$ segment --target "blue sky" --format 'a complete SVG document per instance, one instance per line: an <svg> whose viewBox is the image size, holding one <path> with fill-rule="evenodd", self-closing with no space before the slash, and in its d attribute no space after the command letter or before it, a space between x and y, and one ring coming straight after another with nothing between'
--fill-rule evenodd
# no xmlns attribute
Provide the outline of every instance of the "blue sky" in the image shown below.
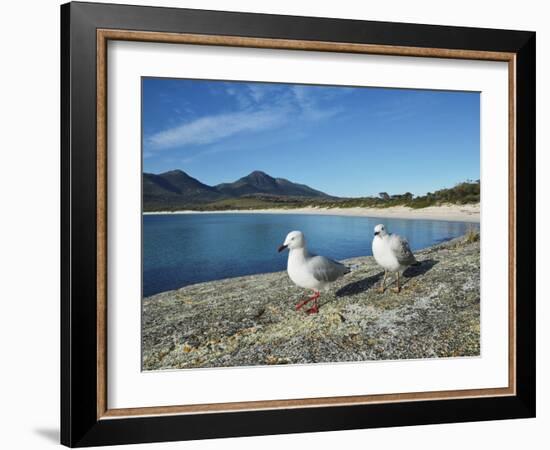
<svg viewBox="0 0 550 450"><path fill-rule="evenodd" d="M144 78L142 115L143 135L143 170L154 174L178 168L209 185L233 181L255 170L261 170L273 176L305 184L333 195L349 197L375 195L383 191L391 194L409 192L420 195L470 179L480 179L480 114L479 93L373 88L174 79Z"/></svg>

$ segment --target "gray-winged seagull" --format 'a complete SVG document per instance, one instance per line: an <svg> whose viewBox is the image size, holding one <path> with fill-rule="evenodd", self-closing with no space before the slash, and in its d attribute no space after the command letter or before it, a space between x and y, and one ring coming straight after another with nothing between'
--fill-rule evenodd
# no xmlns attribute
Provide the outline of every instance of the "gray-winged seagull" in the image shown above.
<svg viewBox="0 0 550 450"><path fill-rule="evenodd" d="M314 301L314 305L305 312L310 313L317 313L319 309L318 300L320 294L320 290L324 290L333 282L344 275L350 272L350 268L345 265L322 256L318 256L311 254L307 251L305 239L303 233L299 231L291 231L286 237L285 242L277 249L280 252L288 248L289 252L287 267L287 271L290 278L296 285L302 288L313 290L313 295L298 303L295 308L298 310L311 301Z"/></svg>
<svg viewBox="0 0 550 450"><path fill-rule="evenodd" d="M399 276L401 271L405 270L409 266L419 264L416 259L410 248L407 240L399 235L393 234L389 234L383 224L377 224L374 229L374 238L372 244L373 255L376 261L384 270L384 277L378 292L384 292L386 279L388 271L397 273L397 287L393 289L396 292L400 292Z"/></svg>

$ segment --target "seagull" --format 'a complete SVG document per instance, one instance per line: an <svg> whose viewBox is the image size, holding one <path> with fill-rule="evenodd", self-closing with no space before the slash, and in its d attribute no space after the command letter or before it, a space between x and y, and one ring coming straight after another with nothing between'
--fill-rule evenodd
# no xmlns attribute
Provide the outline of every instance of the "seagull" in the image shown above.
<svg viewBox="0 0 550 450"><path fill-rule="evenodd" d="M320 294L320 290L324 290L333 282L344 275L350 272L350 268L338 262L332 260L323 256L317 256L309 253L306 247L305 237L301 231L292 231L287 235L283 244L278 249L278 253L288 248L289 252L287 267L287 271L290 278L296 285L302 288L313 290L313 295L302 301L296 305L295 309L298 310L311 301L314 301L314 305L306 311L308 314L317 313L319 309L318 300Z"/></svg>
<svg viewBox="0 0 550 450"><path fill-rule="evenodd" d="M387 272L397 272L397 287L392 289L399 294L400 290L399 278L400 271L404 270L409 266L419 264L412 252L406 239L396 234L389 234L383 224L377 224L374 229L374 238L372 244L372 249L373 255L377 263L384 268L384 278L378 292L384 292Z"/></svg>

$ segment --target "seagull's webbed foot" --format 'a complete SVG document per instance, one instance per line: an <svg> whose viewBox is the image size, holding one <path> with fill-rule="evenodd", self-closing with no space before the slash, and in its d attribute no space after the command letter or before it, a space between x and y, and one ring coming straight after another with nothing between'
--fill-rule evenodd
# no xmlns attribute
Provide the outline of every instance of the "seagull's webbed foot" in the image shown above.
<svg viewBox="0 0 550 450"><path fill-rule="evenodd" d="M301 309L302 307L314 299L311 297L309 297L295 305L295 310L297 311Z"/></svg>
<svg viewBox="0 0 550 450"><path fill-rule="evenodd" d="M319 309L318 305L316 302L313 307L312 307L307 310L306 311L307 314L314 314L318 313Z"/></svg>
<svg viewBox="0 0 550 450"><path fill-rule="evenodd" d="M317 309L317 310L313 312L317 312L318 309L317 301L316 301L320 295L320 293L316 291L313 295L302 301L298 303L295 307L296 310L298 310L311 301L315 301L315 305L306 312L308 312L314 309Z"/></svg>
<svg viewBox="0 0 550 450"><path fill-rule="evenodd" d="M314 314L318 313L319 309L318 299L320 295L321 294L317 292L314 297L315 297L314 303L312 307L307 310L306 311L307 314Z"/></svg>

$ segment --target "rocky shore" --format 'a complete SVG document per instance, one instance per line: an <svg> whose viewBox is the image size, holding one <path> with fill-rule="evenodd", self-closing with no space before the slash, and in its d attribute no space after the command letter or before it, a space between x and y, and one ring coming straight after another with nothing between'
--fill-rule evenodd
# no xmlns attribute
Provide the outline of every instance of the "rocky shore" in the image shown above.
<svg viewBox="0 0 550 450"><path fill-rule="evenodd" d="M331 362L477 356L480 352L480 258L479 234L471 234L415 253L421 265L405 270L403 291L398 294L388 289L382 294L376 290L383 273L372 257L361 257L344 260L355 269L320 297L320 313L309 316L293 307L305 293L290 282L286 272L255 275L198 284L144 298L142 306L142 350L144 370Z"/></svg>

